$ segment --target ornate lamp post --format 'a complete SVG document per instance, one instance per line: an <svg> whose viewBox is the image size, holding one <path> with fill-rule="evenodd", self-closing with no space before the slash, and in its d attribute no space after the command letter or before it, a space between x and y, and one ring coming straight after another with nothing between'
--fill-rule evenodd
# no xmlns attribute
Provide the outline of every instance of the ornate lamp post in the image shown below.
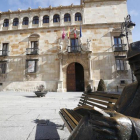
<svg viewBox="0 0 140 140"><path fill-rule="evenodd" d="M121 27L121 31L120 38L122 38L126 36L128 46L129 48L129 40L128 36L129 30L134 28L135 26L135 22L134 24L131 20L131 16L129 15L128 14L126 18L123 19L126 20L122 23ZM132 82L136 81L134 79L133 73L131 70L132 78Z"/></svg>

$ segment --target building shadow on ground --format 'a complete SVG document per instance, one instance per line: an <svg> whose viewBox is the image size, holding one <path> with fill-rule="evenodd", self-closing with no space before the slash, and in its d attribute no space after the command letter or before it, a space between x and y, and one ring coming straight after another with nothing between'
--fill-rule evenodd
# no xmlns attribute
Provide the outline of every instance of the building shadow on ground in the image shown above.
<svg viewBox="0 0 140 140"><path fill-rule="evenodd" d="M37 124L36 129L36 131L35 140L60 140L59 133L58 135L57 129L61 129L62 127L62 125L56 124L55 123L50 121L51 120L45 120L41 119L43 120L41 120L37 119L33 121Z"/></svg>

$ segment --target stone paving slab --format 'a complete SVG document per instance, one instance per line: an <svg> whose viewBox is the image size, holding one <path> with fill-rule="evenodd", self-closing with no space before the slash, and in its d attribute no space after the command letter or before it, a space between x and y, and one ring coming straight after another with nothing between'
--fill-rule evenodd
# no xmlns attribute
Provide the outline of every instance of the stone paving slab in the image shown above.
<svg viewBox="0 0 140 140"><path fill-rule="evenodd" d="M62 130L61 131L63 123L64 124L61 118L58 113L61 108L66 108L64 107L70 108L72 109L76 107L79 101L79 99L82 93L75 92L71 93L64 93L50 92L44 97L40 98L36 97L34 93L30 92L0 92L0 140L43 140L67 140L67 139L70 134L66 127Z"/></svg>

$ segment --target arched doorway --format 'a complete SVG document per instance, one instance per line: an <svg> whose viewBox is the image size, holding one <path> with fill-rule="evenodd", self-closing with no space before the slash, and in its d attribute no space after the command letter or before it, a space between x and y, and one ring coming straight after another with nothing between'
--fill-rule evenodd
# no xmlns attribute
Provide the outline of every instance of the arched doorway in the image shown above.
<svg viewBox="0 0 140 140"><path fill-rule="evenodd" d="M68 68L67 69L67 91L84 91L84 69L82 65L78 63L74 63L76 62L69 64Z"/></svg>

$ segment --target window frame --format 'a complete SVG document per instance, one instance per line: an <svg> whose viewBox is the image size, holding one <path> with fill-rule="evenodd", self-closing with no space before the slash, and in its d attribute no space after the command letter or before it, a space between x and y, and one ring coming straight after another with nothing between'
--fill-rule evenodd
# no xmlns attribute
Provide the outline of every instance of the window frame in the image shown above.
<svg viewBox="0 0 140 140"><path fill-rule="evenodd" d="M66 13L64 16L64 22L70 22L71 21L71 17L69 13Z"/></svg>
<svg viewBox="0 0 140 140"><path fill-rule="evenodd" d="M127 64L125 60L123 59L127 57L123 56L118 56L120 57L115 57L116 69L118 71L126 71L127 69Z"/></svg>
<svg viewBox="0 0 140 140"><path fill-rule="evenodd" d="M78 46L78 38L70 38L70 43L71 47L74 47ZM71 44L73 44L72 41L74 41L74 45Z"/></svg>
<svg viewBox="0 0 140 140"><path fill-rule="evenodd" d="M59 14L55 14L53 17L53 23L59 23L60 21L60 15Z"/></svg>
<svg viewBox="0 0 140 140"><path fill-rule="evenodd" d="M29 18L28 17L24 17L23 20L22 25L28 25L29 23Z"/></svg>
<svg viewBox="0 0 140 140"><path fill-rule="evenodd" d="M33 19L32 24L39 24L39 17L38 16L34 16Z"/></svg>
<svg viewBox="0 0 140 140"><path fill-rule="evenodd" d="M1 71L2 69L2 74L6 74L7 68L7 61L0 61L0 65ZM1 68L1 64L2 64L6 65L2 68Z"/></svg>
<svg viewBox="0 0 140 140"><path fill-rule="evenodd" d="M4 27L9 27L9 19L4 19L3 26Z"/></svg>
<svg viewBox="0 0 140 140"><path fill-rule="evenodd" d="M82 16L80 12L77 12L75 15L75 21L82 21Z"/></svg>
<svg viewBox="0 0 140 140"><path fill-rule="evenodd" d="M43 17L43 24L48 23L49 23L49 17L50 16L46 15L44 16Z"/></svg>
<svg viewBox="0 0 140 140"><path fill-rule="evenodd" d="M9 45L9 43L3 43L2 46L2 55L6 55L4 56L8 55Z"/></svg>
<svg viewBox="0 0 140 140"><path fill-rule="evenodd" d="M114 45L115 47L122 47L122 39L119 36L114 36ZM115 39L117 40L115 41ZM120 39L120 40L119 39ZM117 41L117 42L116 42Z"/></svg>
<svg viewBox="0 0 140 140"><path fill-rule="evenodd" d="M13 22L13 26L18 26L19 22L19 19L18 18L14 18Z"/></svg>
<svg viewBox="0 0 140 140"><path fill-rule="evenodd" d="M38 59L26 59L26 73L36 73L38 70ZM35 62L34 67L34 71L32 72L27 71L29 70L28 67L29 67L28 64L30 60L31 62L34 61Z"/></svg>

